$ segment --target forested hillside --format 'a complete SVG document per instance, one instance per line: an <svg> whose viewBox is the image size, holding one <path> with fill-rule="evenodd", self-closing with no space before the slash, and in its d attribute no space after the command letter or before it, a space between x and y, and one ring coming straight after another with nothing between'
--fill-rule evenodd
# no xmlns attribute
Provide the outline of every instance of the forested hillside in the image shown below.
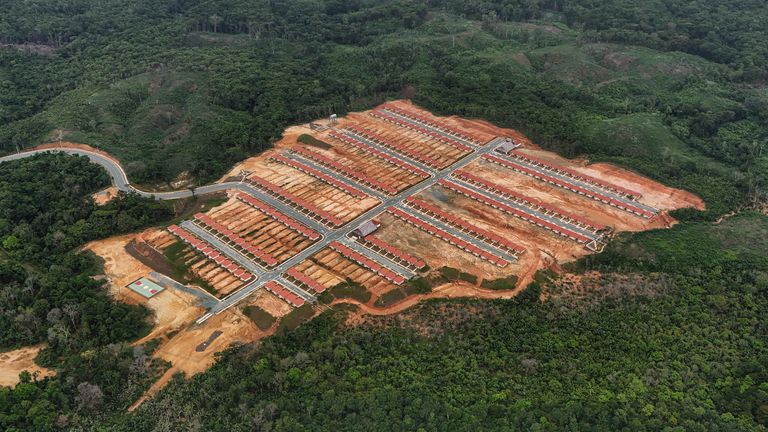
<svg viewBox="0 0 768 432"><path fill-rule="evenodd" d="M768 7L760 0L490 0L486 1L250 0L5 1L0 19L0 155L58 138L91 144L121 159L133 183L165 184L188 171L199 185L219 177L235 162L268 148L286 126L337 113L366 109L388 98L405 97L437 113L480 118L525 132L537 144L565 155L614 162L704 197L708 211L676 211L681 223L670 230L620 236L605 252L569 265L566 271L600 278L592 288L577 292L564 288L559 277L544 272L527 292L512 301L445 301L425 303L399 317L369 318L360 327L346 327L344 309L329 312L291 332L228 351L211 370L188 381L179 379L131 415L125 411L165 366L148 358L153 346L132 347L127 343L147 333L148 310L113 302L97 277L100 263L77 249L88 241L167 221L173 216L166 205L126 195L100 208L88 196L108 183L108 175L82 157L46 156L0 165L0 350L48 342L38 361L57 370L57 377L37 380L26 375L15 389L0 388L0 430L227 430L293 431L306 430L762 431L768 426L768 328L768 220L758 210L765 205L768 175Z"/></svg>
<svg viewBox="0 0 768 432"><path fill-rule="evenodd" d="M482 118L526 132L539 144L569 156L582 155L622 163L663 181L702 194L716 214L764 196L768 171L768 100L764 88L768 65L765 37L768 13L761 2L699 0L694 2L564 1L435 2L207 1L107 2L14 2L0 19L0 59L0 151L8 152L59 136L101 147L121 158L135 182L166 182L188 170L201 184L219 176L234 162L268 147L287 125L337 113L367 108L387 97L407 97L433 111Z"/></svg>

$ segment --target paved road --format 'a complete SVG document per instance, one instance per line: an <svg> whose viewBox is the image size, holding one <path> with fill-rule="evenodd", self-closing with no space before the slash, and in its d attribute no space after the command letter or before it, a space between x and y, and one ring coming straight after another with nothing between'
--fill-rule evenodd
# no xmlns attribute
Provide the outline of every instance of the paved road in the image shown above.
<svg viewBox="0 0 768 432"><path fill-rule="evenodd" d="M351 187L359 190L368 195L380 200L384 199L386 196L382 193L364 184L355 181L327 167L295 153L289 152L287 155L289 158L313 168Z"/></svg>
<svg viewBox="0 0 768 432"><path fill-rule="evenodd" d="M341 130L342 133L352 138L362 142L390 156L400 159L430 174L434 174L437 170L405 155L380 145L375 142L353 132L348 130Z"/></svg>
<svg viewBox="0 0 768 432"><path fill-rule="evenodd" d="M297 211L295 208L249 184L239 182L235 183L223 183L219 185L225 185L225 189L236 189L252 196L268 204L319 233L325 235L332 231L330 228L318 221ZM196 191L202 189L198 188Z"/></svg>
<svg viewBox="0 0 768 432"><path fill-rule="evenodd" d="M452 226L438 219L423 213L403 203L400 203L395 207L438 228L477 247L499 256L509 261L516 261L517 257L501 249L487 243Z"/></svg>
<svg viewBox="0 0 768 432"><path fill-rule="evenodd" d="M253 274L255 278L259 278L265 271L263 267L255 263L249 258L236 250L217 237L198 225L189 220L181 222L181 227L189 231L207 242L219 251L223 253Z"/></svg>
<svg viewBox="0 0 768 432"><path fill-rule="evenodd" d="M199 300L202 307L206 309L209 309L213 307L218 303L218 299L211 294L201 289L197 289L186 286L163 274L153 271L150 272L150 277L162 285L194 296Z"/></svg>
<svg viewBox="0 0 768 432"><path fill-rule="evenodd" d="M414 272L396 263L384 256L349 238L346 238L343 244L381 265L386 267L407 279L414 277Z"/></svg>
<svg viewBox="0 0 768 432"><path fill-rule="evenodd" d="M495 200L510 206L528 214L544 220L563 228L577 233L596 241L602 239L602 235L582 228L575 224L567 222L559 218L534 209L518 202L489 192L471 183L465 182L456 178L452 178L451 181L461 186L471 190L491 200Z"/></svg>
<svg viewBox="0 0 768 432"><path fill-rule="evenodd" d="M87 156L91 161L104 167L113 179L113 182L118 189L125 191L130 191L134 190L129 184L127 177L121 166L111 159L100 154L85 150L61 147L63 148L55 148L40 150L35 150L27 151L7 156L0 157L0 163L18 160L40 154L49 153L64 153L74 155Z"/></svg>
<svg viewBox="0 0 768 432"><path fill-rule="evenodd" d="M134 192L142 196L165 200L171 200L191 197L196 194L199 195L232 188L231 183L214 184L195 189L194 193L190 190L184 190L168 192L147 192L136 188L130 184L126 175L122 167L114 160L98 153L80 149L62 147L60 148L55 148L27 151L11 155L0 157L0 163L18 160L40 154L51 153L63 153L73 155L86 156L93 162L105 168L110 176L112 177L113 183L119 190L126 192Z"/></svg>
<svg viewBox="0 0 768 432"><path fill-rule="evenodd" d="M212 315L220 313L238 303L249 296L269 280L278 279L282 273L318 252L334 241L342 241L363 222L377 217L389 207L397 205L406 198L432 186L439 181L450 177L451 173L464 167L484 155L493 151L494 146L487 145L455 162L444 170L437 172L431 177L402 191L395 196L385 198L376 206L359 216L342 227L335 230L326 229L322 231L324 238L295 255L273 269L261 275L260 279L251 283L226 297L207 314L197 322L203 322ZM314 297L305 292L308 297L301 296L310 301L314 301ZM296 217L295 210L288 215ZM394 264L390 267L396 268Z"/></svg>

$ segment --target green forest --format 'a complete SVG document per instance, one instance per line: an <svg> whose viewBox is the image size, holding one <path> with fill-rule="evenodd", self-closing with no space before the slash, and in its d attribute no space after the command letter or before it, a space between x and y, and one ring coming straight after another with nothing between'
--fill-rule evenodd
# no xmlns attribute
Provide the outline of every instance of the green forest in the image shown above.
<svg viewBox="0 0 768 432"><path fill-rule="evenodd" d="M707 211L675 211L680 223L672 229L620 236L604 252L569 265L572 273L600 272L604 288L578 297L559 291L556 276L544 273L521 295L510 301L431 301L395 317L377 318L355 328L344 327L345 309L335 309L294 330L225 352L213 369L188 381L179 378L131 415L124 411L168 365L149 359L154 346L129 346L150 330L149 310L112 301L99 277L100 262L80 248L88 241L167 222L175 216L169 205L124 194L105 206L96 206L89 195L109 184L107 173L84 158L48 155L0 165L0 351L46 342L37 363L57 370L57 377L40 379L26 374L15 388L0 388L0 429L12 431L87 430L220 430L301 431L305 430L760 431L768 427L768 328L768 219L759 212L768 199L768 9L761 0L495 0L473 1L439 0L158 0L37 0L5 3L0 19L0 156L58 138L88 144L119 157L133 183L161 187L187 173L200 185L221 177L235 162L269 148L287 125L374 106L388 99L407 98L438 114L456 114L518 129L543 147L568 157L613 162L704 198Z"/></svg>
<svg viewBox="0 0 768 432"><path fill-rule="evenodd" d="M134 230L171 217L173 212L165 204L129 195L121 195L103 207L96 206L90 194L109 185L110 179L104 170L84 157L57 155L41 155L20 161L0 164L0 321L0 351L45 342L47 346L36 359L39 364L56 369L60 374L54 379L37 380L27 374L15 389L0 388L0 430L52 430L55 425L64 425L67 414L105 407L124 409L150 383L155 371L163 367L148 358L148 351L126 344L146 334L150 330L149 309L114 302L104 287L105 281L93 277L101 273L100 264L94 255L78 251L88 241Z"/></svg>

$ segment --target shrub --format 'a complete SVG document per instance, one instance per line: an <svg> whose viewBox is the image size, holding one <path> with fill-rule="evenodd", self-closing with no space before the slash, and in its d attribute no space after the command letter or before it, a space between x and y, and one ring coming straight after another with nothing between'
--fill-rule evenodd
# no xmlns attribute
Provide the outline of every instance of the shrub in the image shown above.
<svg viewBox="0 0 768 432"><path fill-rule="evenodd" d="M301 134L297 139L298 142L311 146L323 149L327 149L331 148L331 145L308 134Z"/></svg>
<svg viewBox="0 0 768 432"><path fill-rule="evenodd" d="M249 305L243 309L243 313L249 318L262 330L266 330L270 328L273 324L275 322L276 318L261 308L257 306Z"/></svg>

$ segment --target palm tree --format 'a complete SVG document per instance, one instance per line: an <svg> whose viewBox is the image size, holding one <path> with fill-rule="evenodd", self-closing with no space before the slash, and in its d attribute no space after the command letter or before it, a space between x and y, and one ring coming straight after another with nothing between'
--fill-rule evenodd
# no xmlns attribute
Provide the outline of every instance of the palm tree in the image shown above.
<svg viewBox="0 0 768 432"><path fill-rule="evenodd" d="M217 33L219 24L223 21L222 17L216 14L209 16L209 20L212 25L213 25L214 29L214 33Z"/></svg>

